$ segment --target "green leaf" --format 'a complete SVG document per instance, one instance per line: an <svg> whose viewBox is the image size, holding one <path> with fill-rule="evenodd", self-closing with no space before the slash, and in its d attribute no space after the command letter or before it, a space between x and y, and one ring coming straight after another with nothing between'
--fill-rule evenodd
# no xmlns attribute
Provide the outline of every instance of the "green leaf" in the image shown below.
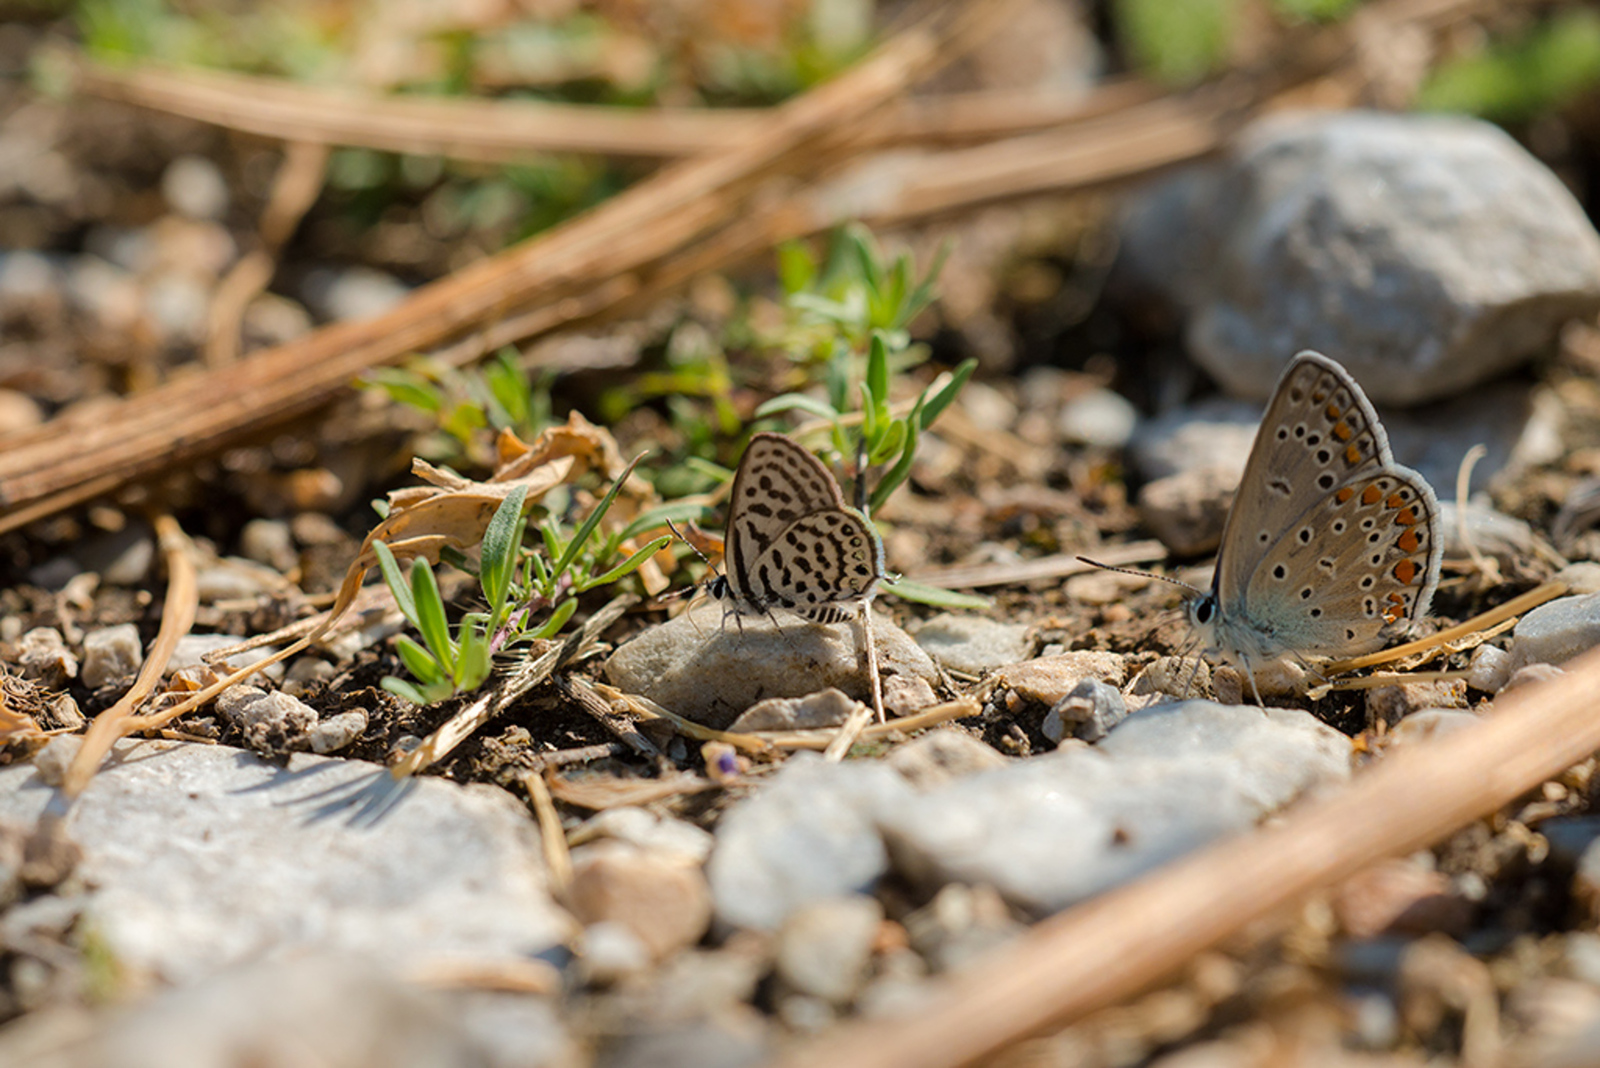
<svg viewBox="0 0 1600 1068"><path fill-rule="evenodd" d="M860 386L862 406L861 436L870 453L878 443L882 433L879 423L879 407L875 402L869 386L864 381Z"/></svg>
<svg viewBox="0 0 1600 1068"><path fill-rule="evenodd" d="M574 583L573 589L575 593L580 593L592 588L612 583L633 572L654 554L672 543L673 539L669 534L658 537L632 554L622 563L600 575Z"/></svg>
<svg viewBox="0 0 1600 1068"><path fill-rule="evenodd" d="M907 422L903 420L894 420L888 426L877 448L868 454L869 465L876 466L885 462L902 448L908 429Z"/></svg>
<svg viewBox="0 0 1600 1068"><path fill-rule="evenodd" d="M934 421L955 399L960 390L971 377L978 365L977 358L969 358L956 367L950 374L949 379L931 398L924 392L925 403L921 407L919 418L919 429L927 429Z"/></svg>
<svg viewBox="0 0 1600 1068"><path fill-rule="evenodd" d="M1600 82L1600 14L1587 7L1575 7L1559 13L1510 40L1497 41L1485 51L1445 61L1432 71L1418 93L1417 107L1425 109L1462 111L1505 122L1525 120L1561 106Z"/></svg>
<svg viewBox="0 0 1600 1068"><path fill-rule="evenodd" d="M576 599L568 598L556 606L548 620L536 630L529 634L529 638L536 640L548 639L558 633L575 612L578 606Z"/></svg>
<svg viewBox="0 0 1600 1068"><path fill-rule="evenodd" d="M795 393L788 393L772 398L758 407L755 414L757 418L765 418L778 413L790 410L801 410L818 417L832 421L839 418L840 412L832 406L807 395Z"/></svg>
<svg viewBox="0 0 1600 1068"><path fill-rule="evenodd" d="M900 457L874 488L869 502L870 514L876 514L888 498L909 475L921 427L920 417L923 400L919 397L907 420L898 423L906 427L906 436Z"/></svg>
<svg viewBox="0 0 1600 1068"><path fill-rule="evenodd" d="M488 676L490 669L490 659L487 639L483 632L473 628L464 627L461 634L458 657L453 672L453 681L457 692L470 692L477 689Z"/></svg>
<svg viewBox="0 0 1600 1068"><path fill-rule="evenodd" d="M927 584L917 582L903 578L892 580L886 578L880 583L883 590L905 600L937 607L979 611L986 611L993 608L992 599L958 592Z"/></svg>
<svg viewBox="0 0 1600 1068"><path fill-rule="evenodd" d="M553 570L557 576L566 572L576 557L578 552L589 539L614 500L623 485L631 475L634 469L647 453L648 449L634 458L612 484L604 497L591 512L581 525Z"/></svg>
<svg viewBox="0 0 1600 1068"><path fill-rule="evenodd" d="M426 696L413 684L394 676L385 676L380 681L381 688L407 701L419 706L425 706L435 702Z"/></svg>
<svg viewBox="0 0 1600 1068"><path fill-rule="evenodd" d="M886 410L890 393L889 386L889 362L886 341L882 333L876 330L872 333L869 343L866 382L867 388L872 399Z"/></svg>
<svg viewBox="0 0 1600 1068"><path fill-rule="evenodd" d="M444 668L432 654L408 635L401 634L396 636L395 648L402 661L413 676L427 687L449 682L449 677Z"/></svg>
<svg viewBox="0 0 1600 1068"><path fill-rule="evenodd" d="M432 569L424 559L414 561L410 573L412 594L416 604L417 618L415 623L429 649L442 664L449 665L455 660L455 647L450 638L446 611Z"/></svg>
<svg viewBox="0 0 1600 1068"><path fill-rule="evenodd" d="M481 542L479 581L492 617L497 623L503 612L525 526L524 509L528 487L524 484L518 486L504 499L487 526Z"/></svg>
<svg viewBox="0 0 1600 1068"><path fill-rule="evenodd" d="M936 295L937 280L954 246L954 240L947 238L942 241L930 267L905 301L902 321L896 325L905 326L933 301Z"/></svg>
<svg viewBox="0 0 1600 1068"><path fill-rule="evenodd" d="M442 410L444 401L442 392L426 379L414 372L398 368L375 368L358 380L358 385L382 390L393 400L423 411L436 412Z"/></svg>
<svg viewBox="0 0 1600 1068"><path fill-rule="evenodd" d="M780 284L785 294L791 296L806 290L817 278L817 262L804 242L790 241L780 245L777 250L777 271Z"/></svg>
<svg viewBox="0 0 1600 1068"><path fill-rule="evenodd" d="M385 543L379 541L372 544L384 581L391 591L402 614L413 626L417 625L417 613L411 589L390 549Z"/></svg>
<svg viewBox="0 0 1600 1068"><path fill-rule="evenodd" d="M516 349L506 346L499 351L494 359L486 362L483 368L484 379L492 397L503 409L510 426L519 427L528 425L531 411L531 384L516 361Z"/></svg>
<svg viewBox="0 0 1600 1068"><path fill-rule="evenodd" d="M691 502L678 501L650 509L642 513L624 528L621 534L623 540L635 537L646 531L665 525L668 521L676 522L704 518L708 510L704 505Z"/></svg>
<svg viewBox="0 0 1600 1068"><path fill-rule="evenodd" d="M1191 85L1221 66L1225 59L1236 13L1236 0L1114 0L1111 10L1120 39L1131 56L1136 67L1157 81L1170 85Z"/></svg>
<svg viewBox="0 0 1600 1068"><path fill-rule="evenodd" d="M875 294L883 289L885 279L881 253L872 232L858 222L846 225L845 234L854 257L856 267L869 289Z"/></svg>

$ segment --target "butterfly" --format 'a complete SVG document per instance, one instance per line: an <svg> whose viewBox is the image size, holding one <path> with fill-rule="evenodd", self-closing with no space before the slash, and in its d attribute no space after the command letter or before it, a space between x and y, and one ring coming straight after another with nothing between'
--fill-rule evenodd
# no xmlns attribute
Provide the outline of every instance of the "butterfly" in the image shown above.
<svg viewBox="0 0 1600 1068"><path fill-rule="evenodd" d="M1288 659L1353 657L1378 649L1426 615L1438 583L1442 551L1437 497L1419 473L1396 463L1374 409L1354 379L1337 362L1310 350L1299 353L1281 375L1256 437L1222 535L1212 588L1187 604L1188 619L1208 651L1243 666L1255 686L1255 667Z"/></svg>
<svg viewBox="0 0 1600 1068"><path fill-rule="evenodd" d="M734 477L724 544L725 572L705 584L705 592L743 614L766 614L779 607L817 623L838 623L865 609L885 571L881 541L864 515L847 505L833 475L816 457L783 434L759 433L752 437Z"/></svg>

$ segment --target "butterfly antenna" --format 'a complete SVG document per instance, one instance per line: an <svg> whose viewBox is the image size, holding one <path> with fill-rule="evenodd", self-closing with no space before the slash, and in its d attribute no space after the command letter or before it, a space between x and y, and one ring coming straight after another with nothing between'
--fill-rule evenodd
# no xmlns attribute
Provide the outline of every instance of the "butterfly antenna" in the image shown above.
<svg viewBox="0 0 1600 1068"><path fill-rule="evenodd" d="M1077 560L1098 569L1139 577L1161 581L1181 588L1198 595L1204 596L1206 591L1184 582L1170 577L1150 572L1118 566L1109 565L1078 554Z"/></svg>

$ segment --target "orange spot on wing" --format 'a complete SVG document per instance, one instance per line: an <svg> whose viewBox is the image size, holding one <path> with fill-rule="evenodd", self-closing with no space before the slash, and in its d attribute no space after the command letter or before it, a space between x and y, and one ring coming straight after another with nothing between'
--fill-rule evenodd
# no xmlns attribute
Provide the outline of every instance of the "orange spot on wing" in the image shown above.
<svg viewBox="0 0 1600 1068"><path fill-rule="evenodd" d="M1325 408L1325 412L1328 419L1335 420L1341 416L1341 411L1336 404L1330 404Z"/></svg>
<svg viewBox="0 0 1600 1068"><path fill-rule="evenodd" d="M1349 444L1345 451L1345 456L1347 463L1353 466L1360 463L1362 457L1359 447L1354 444Z"/></svg>
<svg viewBox="0 0 1600 1068"><path fill-rule="evenodd" d="M1369 506L1377 504L1382 499L1382 493L1376 484L1369 484L1363 492L1361 498L1361 504Z"/></svg>
<svg viewBox="0 0 1600 1068"><path fill-rule="evenodd" d="M1333 426L1332 433L1342 441L1349 441L1354 432L1350 426L1345 421L1340 421Z"/></svg>
<svg viewBox="0 0 1600 1068"><path fill-rule="evenodd" d="M1404 498L1399 493L1395 493L1389 495L1385 503L1388 508L1394 509L1398 509L1404 506L1405 502Z"/></svg>
<svg viewBox="0 0 1600 1068"><path fill-rule="evenodd" d="M1416 531L1408 529L1401 535L1396 544L1403 552L1412 553L1416 551L1419 547L1419 540Z"/></svg>
<svg viewBox="0 0 1600 1068"><path fill-rule="evenodd" d="M1347 503L1354 495L1354 490L1350 487L1346 486L1341 488L1336 495L1336 500L1341 504Z"/></svg>
<svg viewBox="0 0 1600 1068"><path fill-rule="evenodd" d="M1397 524L1405 526L1410 526L1414 525L1419 521L1417 516L1412 508L1408 507L1401 510L1394 520Z"/></svg>
<svg viewBox="0 0 1600 1068"><path fill-rule="evenodd" d="M1394 567L1392 572L1395 578L1403 584L1408 585L1416 578L1418 571L1417 565L1411 559L1401 559ZM1390 595L1392 599L1397 595Z"/></svg>

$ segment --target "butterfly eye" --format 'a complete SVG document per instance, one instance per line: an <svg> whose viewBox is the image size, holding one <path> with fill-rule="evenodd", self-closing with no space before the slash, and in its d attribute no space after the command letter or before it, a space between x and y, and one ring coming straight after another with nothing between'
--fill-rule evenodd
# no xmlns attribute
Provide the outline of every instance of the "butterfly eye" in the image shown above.
<svg viewBox="0 0 1600 1068"><path fill-rule="evenodd" d="M1195 618L1198 623L1205 624L1211 622L1214 614L1215 607L1213 602L1208 598L1199 602L1195 609Z"/></svg>

